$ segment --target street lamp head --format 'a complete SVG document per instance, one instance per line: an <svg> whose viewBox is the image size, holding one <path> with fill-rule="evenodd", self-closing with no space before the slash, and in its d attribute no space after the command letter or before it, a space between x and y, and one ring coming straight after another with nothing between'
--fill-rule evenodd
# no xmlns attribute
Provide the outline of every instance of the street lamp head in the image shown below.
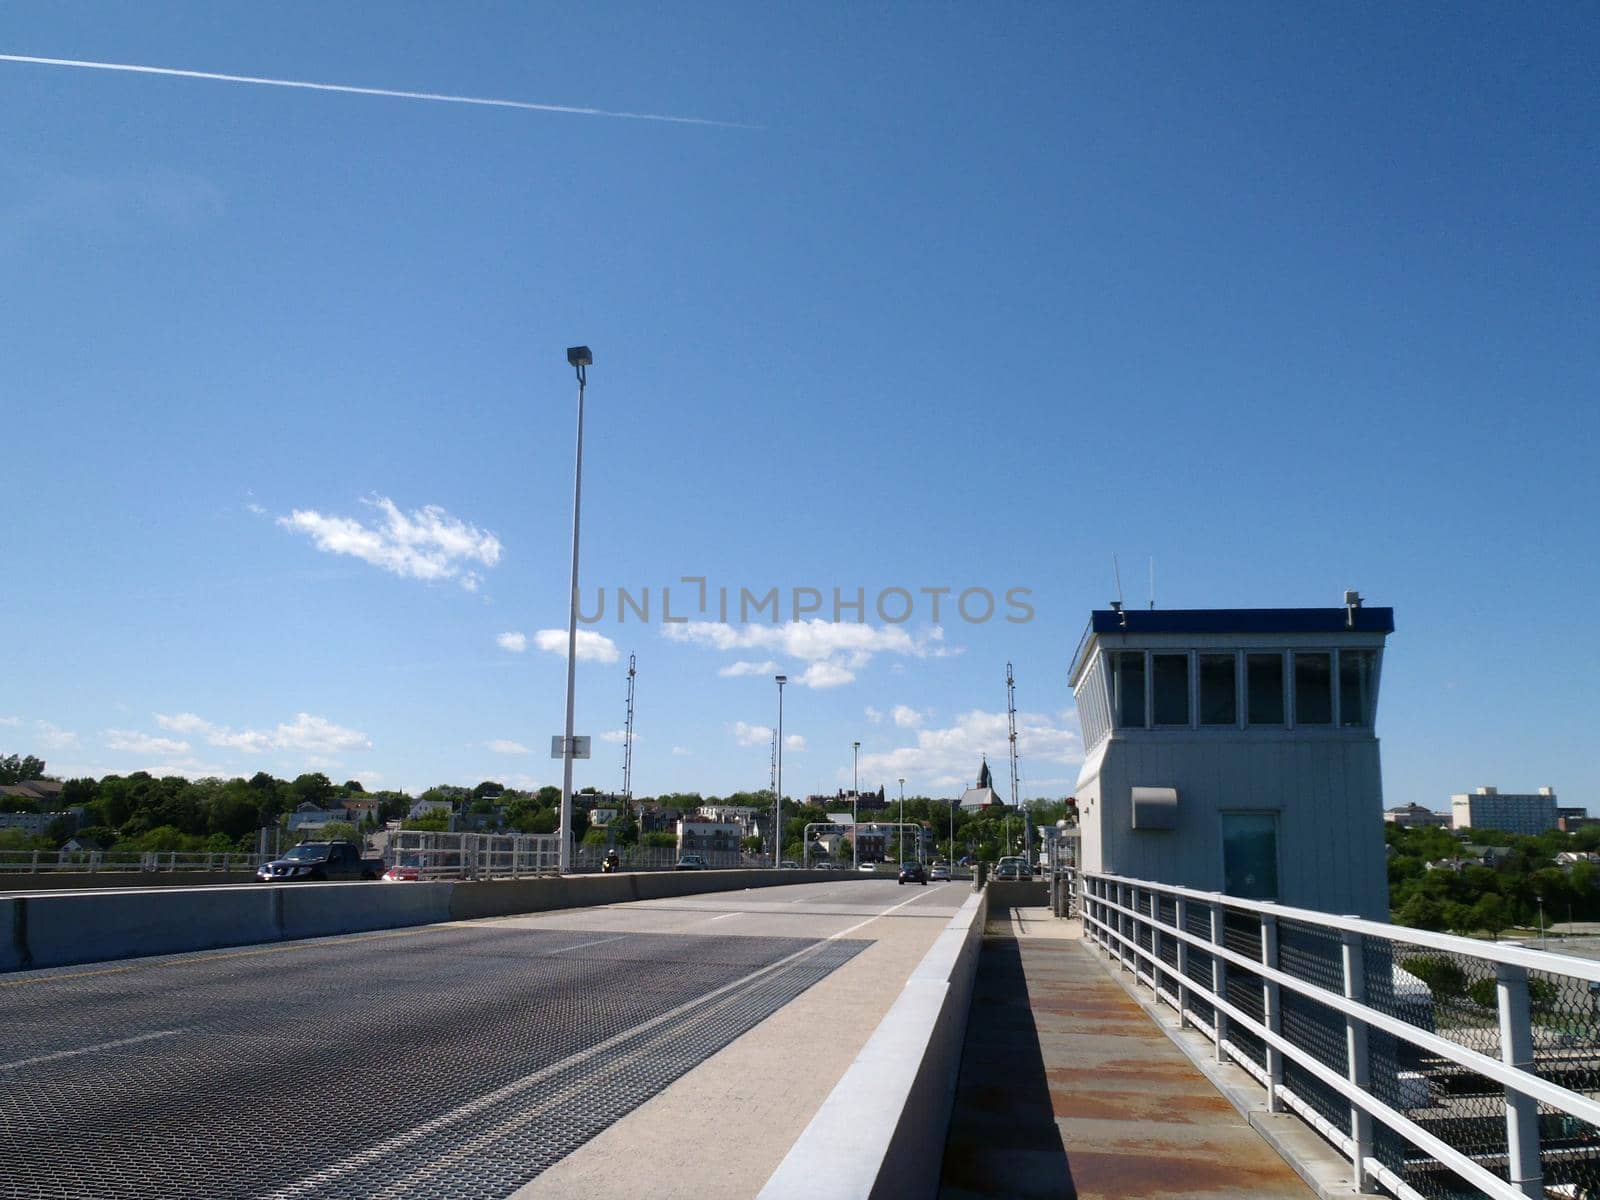
<svg viewBox="0 0 1600 1200"><path fill-rule="evenodd" d="M585 367L593 363L591 350L586 346L568 347L566 353L569 364L575 367Z"/></svg>
<svg viewBox="0 0 1600 1200"><path fill-rule="evenodd" d="M787 676L783 674L779 674L775 676L777 684L781 687L787 683Z"/></svg>

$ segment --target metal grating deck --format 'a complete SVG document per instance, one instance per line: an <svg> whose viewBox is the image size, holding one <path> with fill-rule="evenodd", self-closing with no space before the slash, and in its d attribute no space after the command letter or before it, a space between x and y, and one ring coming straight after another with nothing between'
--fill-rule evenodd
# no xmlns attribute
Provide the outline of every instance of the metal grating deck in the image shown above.
<svg viewBox="0 0 1600 1200"><path fill-rule="evenodd" d="M148 960L112 967L63 968L0 979L0 1197L56 1198L376 1196L505 1197L859 953L870 942L438 927L414 932Z"/></svg>

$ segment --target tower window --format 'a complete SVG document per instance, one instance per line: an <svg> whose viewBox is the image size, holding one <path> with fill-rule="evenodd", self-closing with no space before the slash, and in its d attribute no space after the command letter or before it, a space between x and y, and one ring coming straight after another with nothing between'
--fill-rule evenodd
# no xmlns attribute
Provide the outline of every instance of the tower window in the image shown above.
<svg viewBox="0 0 1600 1200"><path fill-rule="evenodd" d="M1122 728L1142 728L1146 727L1145 710L1145 654L1141 651L1114 653L1115 699L1118 726Z"/></svg>
<svg viewBox="0 0 1600 1200"><path fill-rule="evenodd" d="M1297 725L1326 725L1332 723L1331 653L1326 652L1296 652L1294 656L1295 686L1295 720Z"/></svg>
<svg viewBox="0 0 1600 1200"><path fill-rule="evenodd" d="M1252 725L1281 725L1285 723L1284 677L1283 655L1277 652L1267 653L1251 653L1247 655L1247 688L1248 722Z"/></svg>
<svg viewBox="0 0 1600 1200"><path fill-rule="evenodd" d="M1236 658L1235 654L1203 653L1198 656L1200 695L1200 724L1212 726L1231 726L1237 723L1237 691Z"/></svg>
<svg viewBox="0 0 1600 1200"><path fill-rule="evenodd" d="M1189 658L1187 654L1158 654L1152 654L1152 679L1154 724L1158 726L1188 726L1190 722L1189 713Z"/></svg>

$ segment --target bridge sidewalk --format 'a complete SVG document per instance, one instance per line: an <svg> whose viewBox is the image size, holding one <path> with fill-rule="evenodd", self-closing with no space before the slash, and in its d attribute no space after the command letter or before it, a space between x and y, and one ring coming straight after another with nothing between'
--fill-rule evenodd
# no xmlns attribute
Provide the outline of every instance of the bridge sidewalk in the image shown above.
<svg viewBox="0 0 1600 1200"><path fill-rule="evenodd" d="M943 1166L941 1197L1155 1198L1311 1197L1315 1194L1092 957L1075 922L1058 921L1041 908L992 912L982 951Z"/></svg>

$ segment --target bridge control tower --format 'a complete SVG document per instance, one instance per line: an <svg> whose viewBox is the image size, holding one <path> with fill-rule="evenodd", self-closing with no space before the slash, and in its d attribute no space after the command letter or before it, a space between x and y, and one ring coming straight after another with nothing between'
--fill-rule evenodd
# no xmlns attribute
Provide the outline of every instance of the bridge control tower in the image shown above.
<svg viewBox="0 0 1600 1200"><path fill-rule="evenodd" d="M1096 610L1073 658L1070 675L1088 754L1076 785L1083 869L1386 921L1388 909L1379 749L1375 728L1378 683L1385 637L1393 631L1393 609L1364 607L1358 594L1347 591L1343 608L1312 609Z"/></svg>

